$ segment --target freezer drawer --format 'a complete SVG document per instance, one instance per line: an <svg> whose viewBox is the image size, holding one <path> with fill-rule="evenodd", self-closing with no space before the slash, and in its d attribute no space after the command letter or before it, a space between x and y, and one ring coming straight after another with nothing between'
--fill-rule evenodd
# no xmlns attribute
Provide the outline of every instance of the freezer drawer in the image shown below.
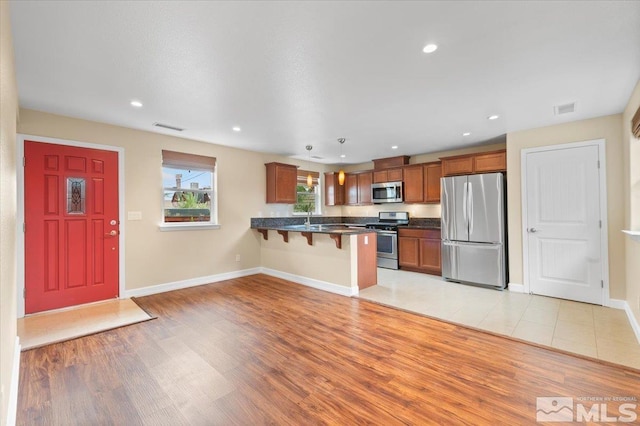
<svg viewBox="0 0 640 426"><path fill-rule="evenodd" d="M506 285L506 271L504 247L502 244L489 244L447 241L442 240L442 274L443 278L455 281L465 282L497 287L503 289Z"/></svg>

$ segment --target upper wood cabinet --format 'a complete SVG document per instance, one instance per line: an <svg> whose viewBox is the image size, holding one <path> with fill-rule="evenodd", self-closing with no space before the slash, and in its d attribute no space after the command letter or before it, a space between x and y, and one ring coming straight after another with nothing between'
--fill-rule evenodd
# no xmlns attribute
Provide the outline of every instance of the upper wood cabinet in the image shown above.
<svg viewBox="0 0 640 426"><path fill-rule="evenodd" d="M415 165L405 166L403 171L404 179L404 202L409 203L420 203L424 202L424 187L423 168L422 164L413 164Z"/></svg>
<svg viewBox="0 0 640 426"><path fill-rule="evenodd" d="M324 173L325 179L324 189L325 199L325 206L337 206L345 204L345 185L339 185L338 178L338 173L330 172Z"/></svg>
<svg viewBox="0 0 640 426"><path fill-rule="evenodd" d="M442 175L447 176L469 174L479 173L498 172L506 171L506 150L499 150L490 152L470 154L441 158L442 162Z"/></svg>
<svg viewBox="0 0 640 426"><path fill-rule="evenodd" d="M424 199L425 203L440 203L441 197L441 190L440 179L442 176L442 164L438 161L433 163L428 163L423 165L424 189L425 198Z"/></svg>
<svg viewBox="0 0 640 426"><path fill-rule="evenodd" d="M395 169L377 170L373 171L373 183L379 183L403 181L403 168L393 168Z"/></svg>
<svg viewBox="0 0 640 426"><path fill-rule="evenodd" d="M297 166L293 165L273 162L265 164L267 173L266 180L266 203L273 203L294 204L296 201Z"/></svg>
<svg viewBox="0 0 640 426"><path fill-rule="evenodd" d="M363 205L372 204L371 191L371 186L373 179L373 173L369 171L367 172L351 173L347 173L345 177L345 204L350 205Z"/></svg>
<svg viewBox="0 0 640 426"><path fill-rule="evenodd" d="M404 185L404 202L409 203L440 203L440 188L441 166L440 162L432 162L434 163L416 164L403 167Z"/></svg>

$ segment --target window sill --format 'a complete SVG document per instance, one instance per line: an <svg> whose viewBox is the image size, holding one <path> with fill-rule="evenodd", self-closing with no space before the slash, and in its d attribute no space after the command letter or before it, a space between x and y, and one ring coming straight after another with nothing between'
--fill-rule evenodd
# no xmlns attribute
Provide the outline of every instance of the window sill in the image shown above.
<svg viewBox="0 0 640 426"><path fill-rule="evenodd" d="M208 224L192 223L177 223L173 224L169 223L163 223L158 226L159 230L163 232L172 231L179 231L202 230L207 230L220 229L222 225L207 223Z"/></svg>

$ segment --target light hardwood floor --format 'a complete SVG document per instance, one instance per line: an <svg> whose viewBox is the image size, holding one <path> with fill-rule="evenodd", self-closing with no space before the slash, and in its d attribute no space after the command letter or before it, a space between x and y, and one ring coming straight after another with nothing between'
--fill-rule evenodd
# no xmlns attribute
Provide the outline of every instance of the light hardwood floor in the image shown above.
<svg viewBox="0 0 640 426"><path fill-rule="evenodd" d="M25 352L21 358L18 417L19 425L129 425L146 424L150 425L363 424L536 424L536 397L565 396L640 397L640 371L576 357L353 298L342 297L262 275L257 275L138 299L141 305L159 319Z"/></svg>

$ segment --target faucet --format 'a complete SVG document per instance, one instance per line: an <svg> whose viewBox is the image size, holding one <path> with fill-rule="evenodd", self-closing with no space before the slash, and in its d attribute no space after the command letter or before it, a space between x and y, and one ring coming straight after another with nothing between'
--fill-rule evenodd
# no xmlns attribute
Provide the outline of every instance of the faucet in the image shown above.
<svg viewBox="0 0 640 426"><path fill-rule="evenodd" d="M307 213L307 217L305 223L305 227L308 228L309 228L311 224L310 219L311 215L311 211L308 211Z"/></svg>

